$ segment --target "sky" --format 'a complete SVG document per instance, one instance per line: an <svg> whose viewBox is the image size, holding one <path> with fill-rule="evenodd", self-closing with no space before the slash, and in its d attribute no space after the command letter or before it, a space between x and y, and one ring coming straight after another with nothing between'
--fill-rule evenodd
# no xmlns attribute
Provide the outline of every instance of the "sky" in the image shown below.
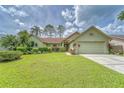
<svg viewBox="0 0 124 93"><path fill-rule="evenodd" d="M45 27L47 24L51 24L57 27L57 25L64 25L66 29L65 34L66 35L67 35L76 31L82 32L89 27L94 25L95 26L100 29L104 32L110 34L117 34L121 35L122 33L124 36L124 21L121 21L117 19L118 14L123 10L124 10L124 6L118 5L114 6L114 5L107 6L107 5L84 5L61 5L43 5L37 6L39 5L34 6L28 5L20 5L22 6L16 5L12 5L2 6L1 4L0 9L0 34L15 34L24 29L30 30L31 27L35 25L39 26L41 29Z"/></svg>

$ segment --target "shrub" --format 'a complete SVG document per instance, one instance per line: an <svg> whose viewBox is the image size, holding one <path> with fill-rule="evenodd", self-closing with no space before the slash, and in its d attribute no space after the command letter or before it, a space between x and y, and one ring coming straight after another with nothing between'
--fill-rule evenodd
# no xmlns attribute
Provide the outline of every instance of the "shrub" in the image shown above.
<svg viewBox="0 0 124 93"><path fill-rule="evenodd" d="M60 47L59 50L61 52L65 52L66 50L66 48L64 47Z"/></svg>
<svg viewBox="0 0 124 93"><path fill-rule="evenodd" d="M19 51L23 52L23 54L27 54L38 53L38 54L41 53L45 53L52 52L52 49L50 48L45 47L37 48L25 47L17 47L16 50Z"/></svg>
<svg viewBox="0 0 124 93"><path fill-rule="evenodd" d="M23 54L32 54L32 48L30 47L17 47L16 50L19 51L23 52Z"/></svg>
<svg viewBox="0 0 124 93"><path fill-rule="evenodd" d="M43 50L45 52L50 52L50 48L44 47Z"/></svg>
<svg viewBox="0 0 124 93"><path fill-rule="evenodd" d="M0 51L0 62L4 61L8 61L15 60L20 58L22 54L22 52L18 51Z"/></svg>
<svg viewBox="0 0 124 93"><path fill-rule="evenodd" d="M32 51L32 47L26 47L26 51Z"/></svg>
<svg viewBox="0 0 124 93"><path fill-rule="evenodd" d="M38 49L41 53L51 52L51 48L43 47L42 47Z"/></svg>
<svg viewBox="0 0 124 93"><path fill-rule="evenodd" d="M19 51L24 52L22 53L26 52L26 47L17 47L16 50Z"/></svg>
<svg viewBox="0 0 124 93"><path fill-rule="evenodd" d="M42 53L43 52L43 48L38 48L38 50Z"/></svg>
<svg viewBox="0 0 124 93"><path fill-rule="evenodd" d="M52 52L52 48L50 46L48 49L48 52Z"/></svg>
<svg viewBox="0 0 124 93"><path fill-rule="evenodd" d="M37 48L33 48L32 51L34 53L40 53L39 49Z"/></svg>

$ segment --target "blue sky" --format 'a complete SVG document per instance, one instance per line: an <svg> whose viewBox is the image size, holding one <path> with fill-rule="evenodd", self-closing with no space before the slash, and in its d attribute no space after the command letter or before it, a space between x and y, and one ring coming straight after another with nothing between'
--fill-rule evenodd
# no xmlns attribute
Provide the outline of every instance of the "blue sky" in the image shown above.
<svg viewBox="0 0 124 93"><path fill-rule="evenodd" d="M120 12L120 11L124 10L124 6L89 6L83 5L79 6L65 5L57 5L59 6L51 5L52 6L48 5L49 6L44 5L38 6L39 5L34 6L28 5L30 6L22 6L16 5L12 6L8 5L10 6L0 6L0 33L3 34L15 34L21 30L24 29L29 29L34 25L40 26L42 29L45 25L50 24L56 26L60 24L64 25L66 28L66 30L65 35L66 35L75 31L79 31L79 32L83 31L87 28L93 25L94 25L99 28L105 32L106 32L109 34L124 34L124 21L117 20L117 16Z"/></svg>

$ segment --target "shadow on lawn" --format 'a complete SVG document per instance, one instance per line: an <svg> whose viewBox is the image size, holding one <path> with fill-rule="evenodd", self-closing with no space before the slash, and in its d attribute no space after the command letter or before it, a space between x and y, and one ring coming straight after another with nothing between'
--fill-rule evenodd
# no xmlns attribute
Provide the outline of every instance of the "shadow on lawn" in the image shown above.
<svg viewBox="0 0 124 93"><path fill-rule="evenodd" d="M23 58L17 58L19 59L10 60L0 61L0 63L6 63L13 62L17 62Z"/></svg>

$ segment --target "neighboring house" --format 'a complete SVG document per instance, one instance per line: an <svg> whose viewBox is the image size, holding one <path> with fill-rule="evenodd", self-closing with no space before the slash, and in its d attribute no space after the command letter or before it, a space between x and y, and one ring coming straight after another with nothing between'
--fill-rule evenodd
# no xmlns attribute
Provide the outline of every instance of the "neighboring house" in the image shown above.
<svg viewBox="0 0 124 93"><path fill-rule="evenodd" d="M47 47L63 47L64 46L63 43L64 38L42 38L40 39L42 43L43 42Z"/></svg>
<svg viewBox="0 0 124 93"><path fill-rule="evenodd" d="M63 40L64 46L66 49L66 51L68 51L70 43L81 34L79 32L75 32L73 33Z"/></svg>
<svg viewBox="0 0 124 93"><path fill-rule="evenodd" d="M108 46L109 42L111 39L111 37L104 33L100 30L93 26L89 28L85 31L81 33L78 37L71 41L70 46L69 44L69 49L74 49L76 54L87 53L89 53L92 54L90 53L99 54L97 53L101 54L105 54L109 53Z"/></svg>
<svg viewBox="0 0 124 93"><path fill-rule="evenodd" d="M111 45L114 46L122 46L124 51L124 35L113 35L111 36L112 40L110 42Z"/></svg>

